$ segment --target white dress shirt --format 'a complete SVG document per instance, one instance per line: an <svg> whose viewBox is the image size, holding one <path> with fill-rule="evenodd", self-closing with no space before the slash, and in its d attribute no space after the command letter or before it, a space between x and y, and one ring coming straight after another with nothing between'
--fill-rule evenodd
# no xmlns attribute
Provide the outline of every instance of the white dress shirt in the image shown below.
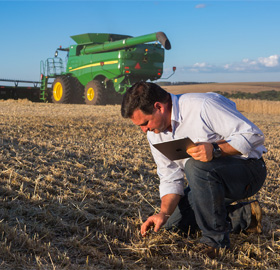
<svg viewBox="0 0 280 270"><path fill-rule="evenodd" d="M171 161L153 146L153 144L188 137L194 142L215 142L220 140L224 140L243 155L233 157L246 159L249 158L261 158L262 154L266 152L266 148L263 146L264 140L264 136L260 129L241 114L236 108L235 103L224 97L215 93L187 93L189 94L177 95L171 94L172 102L171 122L172 132L167 131L156 134L150 131L147 132L147 136L151 149L152 154L157 165L157 172L160 179L160 197L169 194L175 194L184 195L184 166L187 159Z"/></svg>

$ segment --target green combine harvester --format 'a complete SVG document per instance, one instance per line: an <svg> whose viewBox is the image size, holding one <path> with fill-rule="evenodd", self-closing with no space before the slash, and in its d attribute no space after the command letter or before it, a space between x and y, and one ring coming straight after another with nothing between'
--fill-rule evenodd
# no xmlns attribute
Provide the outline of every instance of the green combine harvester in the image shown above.
<svg viewBox="0 0 280 270"><path fill-rule="evenodd" d="M72 45L68 48L58 48L54 58L49 58L45 62L41 61L41 75L40 100L56 103L73 103L95 105L114 104L120 102L122 96L131 85L136 82L142 80L149 80L153 81L161 78L163 72L164 52L162 46L167 50L171 49L170 43L164 32L159 32L137 37L133 37L125 35L97 33L91 33L72 36L70 37L78 44ZM67 64L65 70L62 59L58 55L58 51L67 51ZM48 87L52 81L52 88ZM175 72L175 68L173 68L173 73Z"/></svg>

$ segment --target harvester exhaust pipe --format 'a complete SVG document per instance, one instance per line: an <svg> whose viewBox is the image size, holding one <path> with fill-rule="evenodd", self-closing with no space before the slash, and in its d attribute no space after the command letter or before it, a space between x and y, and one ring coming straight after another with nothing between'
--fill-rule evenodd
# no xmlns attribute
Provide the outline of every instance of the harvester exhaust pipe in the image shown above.
<svg viewBox="0 0 280 270"><path fill-rule="evenodd" d="M170 42L165 34L166 33L161 32L157 32L156 35L157 40L159 41L166 50L170 50L171 49L171 45Z"/></svg>

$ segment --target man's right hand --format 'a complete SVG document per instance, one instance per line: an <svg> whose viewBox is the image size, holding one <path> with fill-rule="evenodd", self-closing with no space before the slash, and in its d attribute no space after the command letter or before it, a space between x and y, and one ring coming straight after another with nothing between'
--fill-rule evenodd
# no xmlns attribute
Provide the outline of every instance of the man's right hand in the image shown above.
<svg viewBox="0 0 280 270"><path fill-rule="evenodd" d="M158 232L161 227L166 223L169 216L162 212L161 212L157 214L149 217L142 225L141 228L141 234L144 238L145 237L149 229L154 226L154 231L157 232Z"/></svg>
<svg viewBox="0 0 280 270"><path fill-rule="evenodd" d="M166 223L169 217L174 211L180 200L181 196L177 194L167 194L161 198L161 209L159 213L155 215L151 216L145 221L141 227L141 233L143 237L146 236L148 230L152 227L154 227L154 232L158 232L161 227Z"/></svg>

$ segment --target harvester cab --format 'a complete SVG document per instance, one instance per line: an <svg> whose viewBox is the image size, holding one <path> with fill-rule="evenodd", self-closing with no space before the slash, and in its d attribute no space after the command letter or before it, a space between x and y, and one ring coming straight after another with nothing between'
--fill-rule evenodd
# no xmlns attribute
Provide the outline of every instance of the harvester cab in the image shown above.
<svg viewBox="0 0 280 270"><path fill-rule="evenodd" d="M58 48L57 49L54 56L57 57L58 57L58 51L67 51L68 53L67 52L67 57L69 57L69 48L62 48L62 46L61 46Z"/></svg>
<svg viewBox="0 0 280 270"><path fill-rule="evenodd" d="M70 37L77 43L66 48L59 47L56 51L55 57L47 60L41 69L42 77L42 82L41 86L42 96L46 99L47 96L51 97L51 101L55 103L85 103L91 105L119 103L127 89L136 82L142 80L146 81L148 80L153 81L161 78L163 72L164 52L164 48L167 50L171 49L171 45L166 35L162 32L155 33L136 37L125 35L98 33L90 33L72 36ZM58 51L67 51L68 56L65 71L62 60L58 55ZM53 80L52 86L49 92L47 87L49 78Z"/></svg>

